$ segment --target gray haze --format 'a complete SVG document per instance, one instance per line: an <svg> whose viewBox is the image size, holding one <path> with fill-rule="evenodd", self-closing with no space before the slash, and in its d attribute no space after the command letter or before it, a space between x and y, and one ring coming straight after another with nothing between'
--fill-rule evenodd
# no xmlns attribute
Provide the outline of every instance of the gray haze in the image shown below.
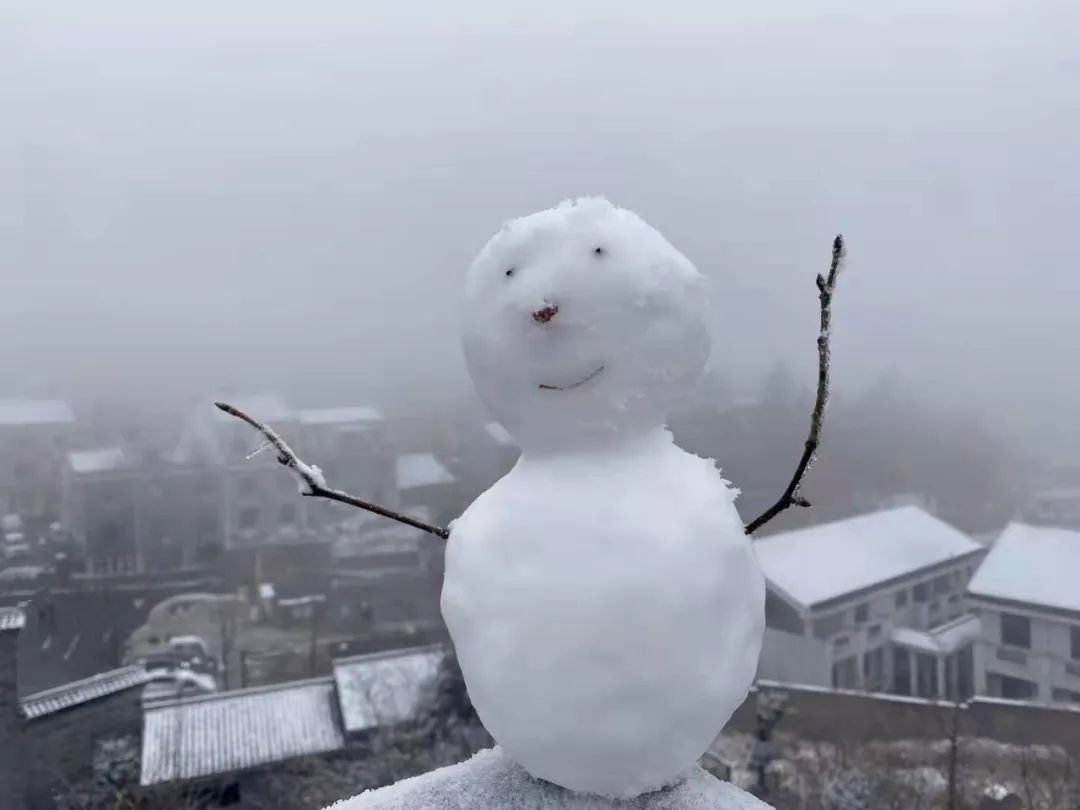
<svg viewBox="0 0 1080 810"><path fill-rule="evenodd" d="M717 3L461 2L31 2L0 12L0 229L0 396L115 393L143 399L186 396L220 388L276 388L313 399L437 400L469 391L457 344L457 298L464 267L502 220L581 194L602 193L650 219L712 278L716 368L746 386L781 358L799 375L814 372L814 272L826 265L831 235L843 229L853 257L837 304L835 345L837 385L853 392L888 373L940 404L971 408L1050 448L1077 447L1080 257L1075 231L1080 223L1080 14L1073 0L860 0Z"/></svg>

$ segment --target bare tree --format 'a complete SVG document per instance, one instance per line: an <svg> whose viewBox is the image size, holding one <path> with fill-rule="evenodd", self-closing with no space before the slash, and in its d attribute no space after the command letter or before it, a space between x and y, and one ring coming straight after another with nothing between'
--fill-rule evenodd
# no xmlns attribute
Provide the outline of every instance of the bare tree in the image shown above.
<svg viewBox="0 0 1080 810"><path fill-rule="evenodd" d="M831 308L836 283L846 251L843 236L839 233L833 240L830 268L827 275L819 275L815 278L819 294L820 318L819 334L817 339L818 361L818 376L816 396L811 416L809 434L793 477L778 500L764 512L745 526L746 533L750 535L791 506L810 507L810 502L800 494L801 485L816 457L830 392L831 328Z"/></svg>

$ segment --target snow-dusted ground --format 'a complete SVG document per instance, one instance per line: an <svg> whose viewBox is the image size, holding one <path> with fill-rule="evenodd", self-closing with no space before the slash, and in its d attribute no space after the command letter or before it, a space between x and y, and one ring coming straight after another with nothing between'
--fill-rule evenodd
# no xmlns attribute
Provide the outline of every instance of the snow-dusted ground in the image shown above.
<svg viewBox="0 0 1080 810"><path fill-rule="evenodd" d="M481 752L466 762L438 770L380 789L364 793L333 805L333 810L469 810L481 808L491 810L769 810L768 806L730 784L720 781L699 768L692 771L685 781L669 789L621 800L572 793L555 785L534 779L496 748Z"/></svg>

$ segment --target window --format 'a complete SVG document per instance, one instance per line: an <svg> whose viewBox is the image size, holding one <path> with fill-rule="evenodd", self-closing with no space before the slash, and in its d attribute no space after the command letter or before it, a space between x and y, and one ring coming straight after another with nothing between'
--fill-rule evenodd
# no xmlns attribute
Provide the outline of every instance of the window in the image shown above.
<svg viewBox="0 0 1080 810"><path fill-rule="evenodd" d="M815 638L823 639L827 639L839 632L842 628L843 624L842 614L838 613L834 613L814 620L813 626Z"/></svg>
<svg viewBox="0 0 1080 810"><path fill-rule="evenodd" d="M912 595L914 603L925 603L929 597L929 589L927 583L918 583L912 590Z"/></svg>
<svg viewBox="0 0 1080 810"><path fill-rule="evenodd" d="M256 482L253 476L249 475L244 475L237 480L237 489L240 494L246 495L250 495L256 491Z"/></svg>
<svg viewBox="0 0 1080 810"><path fill-rule="evenodd" d="M869 625L867 632L868 638L873 639L877 638L881 633L881 625L879 624Z"/></svg>
<svg viewBox="0 0 1080 810"><path fill-rule="evenodd" d="M1039 689L1035 683L1022 679L1007 676L992 672L987 672L987 690L991 697L998 697L1019 700L1030 700L1036 698Z"/></svg>
<svg viewBox="0 0 1080 810"><path fill-rule="evenodd" d="M838 650L847 647L850 641L849 636L840 636L833 640L834 648Z"/></svg>
<svg viewBox="0 0 1080 810"><path fill-rule="evenodd" d="M1071 658L1075 660L1080 660L1080 626L1070 626Z"/></svg>
<svg viewBox="0 0 1080 810"><path fill-rule="evenodd" d="M1001 614L1001 642L1005 645L1027 649L1031 646L1031 634L1030 621L1027 617L1010 614Z"/></svg>
<svg viewBox="0 0 1080 810"><path fill-rule="evenodd" d="M833 666L832 677L834 688L843 689L847 689L854 688L857 684L857 679L858 665L857 660L853 655L835 662Z"/></svg>
<svg viewBox="0 0 1080 810"><path fill-rule="evenodd" d="M252 508L245 508L240 512L239 521L240 528L245 529L253 529L257 527L259 519L258 509Z"/></svg>
<svg viewBox="0 0 1080 810"><path fill-rule="evenodd" d="M296 508L294 504L286 503L281 506L280 511L280 523L284 525L296 525L297 519Z"/></svg>
<svg viewBox="0 0 1080 810"><path fill-rule="evenodd" d="M1052 701L1060 703L1080 703L1080 692L1055 687L1052 691Z"/></svg>
<svg viewBox="0 0 1080 810"><path fill-rule="evenodd" d="M950 575L946 574L933 579L933 589L935 594L943 594L948 592L951 588L951 582Z"/></svg>
<svg viewBox="0 0 1080 810"><path fill-rule="evenodd" d="M854 608L854 619L856 623L862 623L867 621L868 617L868 603L861 603Z"/></svg>
<svg viewBox="0 0 1080 810"><path fill-rule="evenodd" d="M908 601L908 591L905 589L896 592L895 597L895 605L897 608L904 607Z"/></svg>

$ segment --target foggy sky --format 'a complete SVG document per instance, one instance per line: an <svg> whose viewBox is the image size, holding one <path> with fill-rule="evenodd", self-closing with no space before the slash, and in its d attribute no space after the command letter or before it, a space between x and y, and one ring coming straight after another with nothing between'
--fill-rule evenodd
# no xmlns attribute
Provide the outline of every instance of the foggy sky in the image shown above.
<svg viewBox="0 0 1080 810"><path fill-rule="evenodd" d="M711 278L715 367L746 386L781 358L808 381L814 370L815 273L826 266L831 235L844 231L852 258L836 302L835 371L838 389L856 391L888 372L934 402L967 407L1052 449L1078 448L1080 251L1075 235L1080 219L1080 14L1071 0L903 0L815 2L547 2L526 12L497 2L146 3L19 0L0 13L0 349L0 397L129 392L132 397L185 396L224 387L284 390L296 399L394 401L453 396L470 390L458 347L458 295L465 267L502 221L577 195L600 193L644 215Z"/></svg>

